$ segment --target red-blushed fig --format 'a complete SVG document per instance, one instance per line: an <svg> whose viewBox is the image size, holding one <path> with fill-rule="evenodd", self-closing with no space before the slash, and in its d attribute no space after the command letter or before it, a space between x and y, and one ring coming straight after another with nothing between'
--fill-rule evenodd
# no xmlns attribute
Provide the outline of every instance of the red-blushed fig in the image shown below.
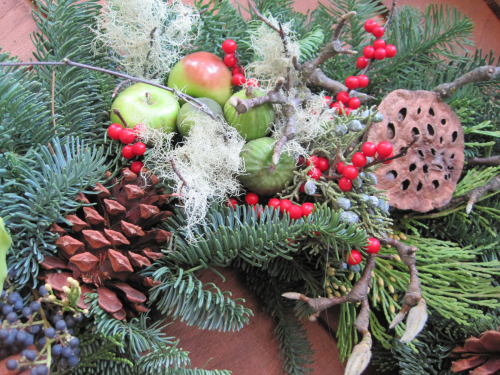
<svg viewBox="0 0 500 375"><path fill-rule="evenodd" d="M274 165L272 161L275 139L265 137L253 140L247 143L244 147L240 155L244 159L246 171L244 175L239 176L240 182L251 191L260 195L273 195L282 190L292 179L294 175L293 171L296 169L294 158L286 153L282 154L278 164Z"/></svg>

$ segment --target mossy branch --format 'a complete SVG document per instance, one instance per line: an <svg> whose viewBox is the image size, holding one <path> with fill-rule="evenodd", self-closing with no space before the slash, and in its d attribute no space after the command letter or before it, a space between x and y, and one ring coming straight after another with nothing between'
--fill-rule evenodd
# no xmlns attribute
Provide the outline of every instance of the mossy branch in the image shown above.
<svg viewBox="0 0 500 375"><path fill-rule="evenodd" d="M456 90L465 85L469 83L488 81L495 79L496 77L500 75L500 67L490 66L484 66L475 69L463 75L452 82L439 85L434 90L438 95L442 99L448 98L454 94Z"/></svg>

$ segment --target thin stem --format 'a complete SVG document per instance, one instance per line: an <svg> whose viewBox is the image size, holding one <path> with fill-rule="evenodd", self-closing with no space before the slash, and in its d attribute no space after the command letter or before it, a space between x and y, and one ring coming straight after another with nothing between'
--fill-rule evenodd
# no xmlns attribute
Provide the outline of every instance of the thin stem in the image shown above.
<svg viewBox="0 0 500 375"><path fill-rule="evenodd" d="M186 181L178 169L174 160L171 156L170 158L169 157L170 161L173 170L182 182L182 185L180 190L179 193L180 195L180 192L184 186L188 186L187 182Z"/></svg>
<svg viewBox="0 0 500 375"><path fill-rule="evenodd" d="M383 28L386 30L391 22L394 16L394 12L396 4L398 0L393 0L390 13L389 14L388 18Z"/></svg>
<svg viewBox="0 0 500 375"><path fill-rule="evenodd" d="M113 109L114 114L118 116L123 123L123 125L127 128L128 128L128 124L127 123L121 114L121 113L118 109L114 108Z"/></svg>
<svg viewBox="0 0 500 375"><path fill-rule="evenodd" d="M131 81L130 79L127 79L119 83L116 87L113 92L112 97L113 99L116 96L119 91L123 86Z"/></svg>

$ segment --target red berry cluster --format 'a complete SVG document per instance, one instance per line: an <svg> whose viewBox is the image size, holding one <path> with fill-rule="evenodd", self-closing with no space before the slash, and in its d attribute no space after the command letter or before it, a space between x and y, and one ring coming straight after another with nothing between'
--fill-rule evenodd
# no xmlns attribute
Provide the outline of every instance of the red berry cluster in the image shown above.
<svg viewBox="0 0 500 375"><path fill-rule="evenodd" d="M362 259L362 257L361 253L357 250L352 250L346 255L346 259L349 265L356 265L360 263ZM369 238L368 240L368 244L365 248L368 253L371 254L375 254L379 252L381 247L379 240L375 238Z"/></svg>
<svg viewBox="0 0 500 375"><path fill-rule="evenodd" d="M350 97L349 93L345 91L340 91L336 96L336 102L331 102L331 98L327 96L324 98L330 106L330 108L334 108L338 111L348 116L352 110L358 109L360 106L360 99L356 97ZM345 84L348 89L353 90L357 88L363 88L367 86L369 82L369 78L365 75L361 75L357 76L350 76L345 80Z"/></svg>
<svg viewBox="0 0 500 375"><path fill-rule="evenodd" d="M108 134L111 139L118 140L127 145L122 148L122 156L127 159L131 159L137 156L143 156L146 150L146 145L141 142L137 142L131 145L136 139L136 135L143 127L142 123L135 125L133 129L127 128L123 128L119 123L112 123L108 128ZM141 161L134 161L131 165L130 169L134 173L139 174L141 171L144 165Z"/></svg>
<svg viewBox="0 0 500 375"><path fill-rule="evenodd" d="M222 49L225 54L224 61L225 65L229 68L232 68L232 81L233 85L237 86L241 86L246 83L251 86L258 87L259 85L256 79L252 78L247 81L245 77L245 71L239 62L238 55L236 54L237 46L236 42L231 39L226 39L222 44Z"/></svg>
<svg viewBox="0 0 500 375"><path fill-rule="evenodd" d="M329 168L329 164L326 158L314 156L310 156L306 161L307 166L313 165L313 168L306 174L313 179L318 180L320 179L322 172L326 172ZM304 184L302 184L299 189L300 192L304 192ZM298 158L301 166L303 163L303 157Z"/></svg>
<svg viewBox="0 0 500 375"><path fill-rule="evenodd" d="M286 199L281 200L276 198L269 199L268 206L273 206L276 211L279 207L280 213L288 213L291 219L297 220L302 217L306 217L310 215L314 210L314 204L306 202L301 205L294 205L290 200ZM245 197L245 202L249 205L254 206L258 203L259 199L258 195L254 193L248 193ZM231 207L235 208L238 203L235 199L231 198L226 204L227 207ZM259 212L259 217L262 209L261 206Z"/></svg>
<svg viewBox="0 0 500 375"><path fill-rule="evenodd" d="M392 45L386 45L384 40L380 39L384 35L385 31L383 27L378 26L375 21L371 20L366 20L364 27L366 31L373 34L377 38L372 46L366 46L363 50L363 56L358 58L356 65L358 69L363 69L368 66L368 60L374 59L378 60L382 60L385 58L391 58L395 56L397 52L396 46Z"/></svg>

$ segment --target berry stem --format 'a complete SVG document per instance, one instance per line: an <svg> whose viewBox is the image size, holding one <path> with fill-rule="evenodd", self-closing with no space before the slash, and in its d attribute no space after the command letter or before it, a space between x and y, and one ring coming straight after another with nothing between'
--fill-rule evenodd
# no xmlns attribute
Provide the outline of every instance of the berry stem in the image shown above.
<svg viewBox="0 0 500 375"><path fill-rule="evenodd" d="M114 114L118 116L123 123L123 124L127 129L128 127L128 126L127 122L126 122L121 114L121 113L118 109L114 108L113 109Z"/></svg>
<svg viewBox="0 0 500 375"><path fill-rule="evenodd" d="M407 152L412 145L419 140L420 136L421 135L415 135L413 138L412 142L407 146L402 149L401 152L394 156L388 158L380 159L377 158L370 163L366 165L363 169L366 169L372 166L389 161L405 156Z"/></svg>
<svg viewBox="0 0 500 375"><path fill-rule="evenodd" d="M125 79L127 80L122 81L117 85L112 94L112 98L114 98L122 87L126 84L130 82L132 80L128 79Z"/></svg>
<svg viewBox="0 0 500 375"><path fill-rule="evenodd" d="M391 22L393 18L396 4L398 0L393 0L390 12L386 22L384 26L383 25L384 30L386 30Z"/></svg>

